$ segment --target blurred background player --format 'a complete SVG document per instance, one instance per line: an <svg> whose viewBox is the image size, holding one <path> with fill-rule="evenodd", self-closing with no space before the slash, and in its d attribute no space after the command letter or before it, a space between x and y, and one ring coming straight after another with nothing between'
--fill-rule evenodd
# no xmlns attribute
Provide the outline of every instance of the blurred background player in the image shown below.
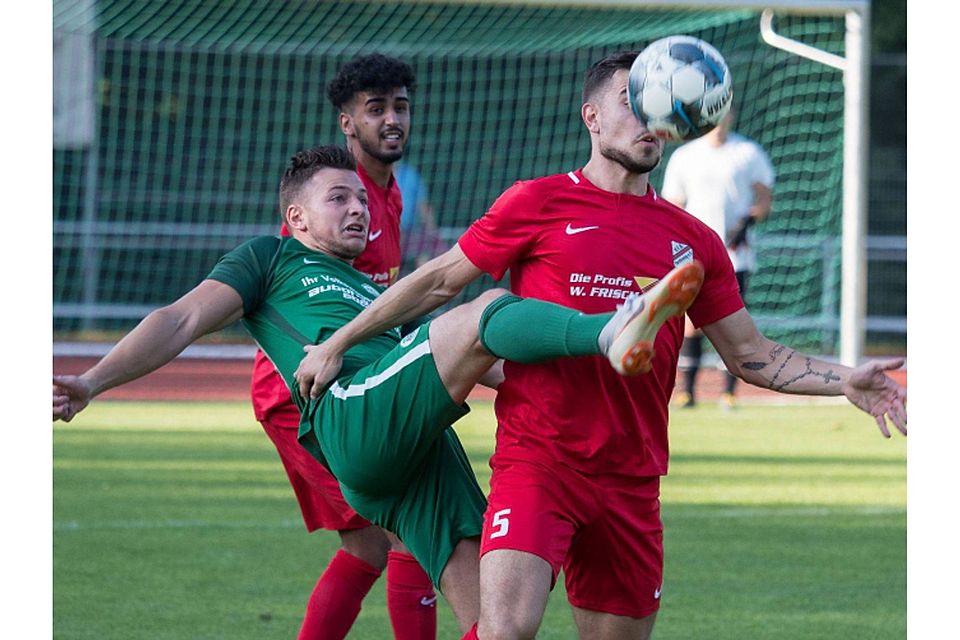
<svg viewBox="0 0 960 640"><path fill-rule="evenodd" d="M323 571L310 596L299 636L302 640L344 638L361 610L361 602L386 567L387 574L387 605L396 639L425 640L436 637L436 598L430 579L417 562L401 545L359 515L345 502L338 484L328 470L302 448L297 439L300 415L282 378L262 352L257 351L250 390L256 418L275 445L298 500L307 530L325 529L338 531L342 546ZM411 66L399 60L375 54L358 57L344 64L327 87L327 97L339 111L338 121L349 149L357 160L357 171L369 198L370 224L366 248L352 265L379 285L388 286L398 277L401 261L400 238L401 194L393 174L393 165L402 157L410 129L410 95L416 80ZM280 235L290 235L284 224Z"/></svg>
<svg viewBox="0 0 960 640"><path fill-rule="evenodd" d="M742 298L746 296L749 274L756 270L756 257L753 248L752 227L769 216L773 200L774 170L768 156L759 144L731 130L735 113L731 110L714 129L700 138L685 144L674 151L666 167L662 194L664 198L689 212L704 222L723 239L732 262ZM703 352L703 334L687 319L680 363L684 372L683 389L675 399L680 406L691 407L696 405L695 389ZM737 378L725 370L725 388L721 399L722 407L734 407L734 395Z"/></svg>
<svg viewBox="0 0 960 640"><path fill-rule="evenodd" d="M591 158L582 169L513 184L460 238L457 245L392 286L358 316L310 353L332 363L354 343L440 306L485 272L498 281L508 269L514 294L560 304L587 314L611 312L631 294L647 290L677 266L695 260L705 267L704 285L688 311L735 373L752 384L793 394L842 395L873 417L884 436L889 437L888 418L906 434L905 390L883 372L901 366L902 359L874 362L853 369L809 357L761 336L743 305L724 243L707 225L657 195L648 178L661 159L663 144L635 118L626 99L627 76L637 52L622 52L606 57L587 70L580 114L591 138ZM579 637L601 640L649 638L660 605L663 557L659 486L668 465L668 403L674 384L684 321L674 316L657 332L651 372L631 378L619 377L601 357L579 357L541 363L506 362L495 405L498 427L480 552L480 621L463 639L534 638L540 625L550 592L562 570ZM553 327L549 337L570 335L570 328ZM501 337L506 343L523 343L520 335Z"/></svg>
<svg viewBox="0 0 960 640"><path fill-rule="evenodd" d="M418 170L407 161L399 161L394 167L394 175L401 191L403 202L403 210L401 220L401 247L404 258L404 273L408 273L449 248L440 236L437 226L427 184Z"/></svg>

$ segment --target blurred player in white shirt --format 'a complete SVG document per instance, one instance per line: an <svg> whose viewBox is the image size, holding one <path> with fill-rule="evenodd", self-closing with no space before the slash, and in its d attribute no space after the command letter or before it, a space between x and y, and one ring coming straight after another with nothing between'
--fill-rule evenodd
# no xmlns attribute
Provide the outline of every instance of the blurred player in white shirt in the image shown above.
<svg viewBox="0 0 960 640"><path fill-rule="evenodd" d="M700 219L713 229L724 241L739 283L741 296L745 297L749 274L756 270L756 257L753 249L752 226L768 217L772 206L775 175L770 159L759 144L731 130L735 113L731 110L716 128L702 137L678 148L670 158L665 173L662 196ZM681 363L685 372L684 389L677 397L682 406L694 406L696 378L701 364L703 335L687 321ZM733 407L736 377L727 373L725 392L721 398L726 407Z"/></svg>

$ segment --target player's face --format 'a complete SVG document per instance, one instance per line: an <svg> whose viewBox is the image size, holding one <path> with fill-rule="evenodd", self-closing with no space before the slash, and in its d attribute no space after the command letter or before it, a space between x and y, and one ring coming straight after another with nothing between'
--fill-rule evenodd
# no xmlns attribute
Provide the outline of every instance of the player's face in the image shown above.
<svg viewBox="0 0 960 640"><path fill-rule="evenodd" d="M351 260L359 256L366 248L369 219L367 193L357 174L351 170L329 168L318 171L304 186L296 204L302 208L303 230L307 238L296 236L308 246L344 260Z"/></svg>
<svg viewBox="0 0 960 640"><path fill-rule="evenodd" d="M627 99L627 88L628 70L622 69L614 73L599 98L598 111L600 128L599 133L599 151L604 157L620 165L631 173L647 173L653 170L661 160L663 149L663 141L647 130L643 123L634 116Z"/></svg>
<svg viewBox="0 0 960 640"><path fill-rule="evenodd" d="M353 135L362 152L385 164L390 164L401 159L408 136L410 125L410 101L405 87L398 87L383 93L361 91L356 94L348 107L349 121L347 135Z"/></svg>

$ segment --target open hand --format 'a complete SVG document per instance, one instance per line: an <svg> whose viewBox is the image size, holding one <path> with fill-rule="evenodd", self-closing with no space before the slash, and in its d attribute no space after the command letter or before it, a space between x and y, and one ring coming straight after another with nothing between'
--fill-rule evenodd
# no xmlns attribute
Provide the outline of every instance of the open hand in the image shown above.
<svg viewBox="0 0 960 640"><path fill-rule="evenodd" d="M885 371L898 369L904 362L903 358L884 360L875 360L864 364L854 369L843 388L845 396L856 406L874 417L882 434L887 438L891 437L887 422L888 418L903 435L907 435L906 396L906 389L884 373Z"/></svg>
<svg viewBox="0 0 960 640"><path fill-rule="evenodd" d="M92 395L90 386L82 377L69 375L53 376L53 421L60 420L68 422L88 405Z"/></svg>
<svg viewBox="0 0 960 640"><path fill-rule="evenodd" d="M303 348L307 355L302 359L294 375L299 387L300 395L305 399L313 399L319 396L326 386L339 372L342 366L342 355L329 349L324 345L308 345Z"/></svg>

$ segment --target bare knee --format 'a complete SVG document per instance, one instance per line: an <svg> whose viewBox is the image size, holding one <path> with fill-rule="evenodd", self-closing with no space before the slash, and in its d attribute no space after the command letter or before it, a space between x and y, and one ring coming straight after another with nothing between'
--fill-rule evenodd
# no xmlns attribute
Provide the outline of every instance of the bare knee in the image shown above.
<svg viewBox="0 0 960 640"><path fill-rule="evenodd" d="M542 621L551 585L552 573L550 563L537 556L524 552L503 549L487 552L481 560L481 607L478 634L482 640L497 640L509 638L515 640L534 638Z"/></svg>
<svg viewBox="0 0 960 640"><path fill-rule="evenodd" d="M541 622L541 617L527 611L508 610L498 612L496 616L487 616L482 610L478 627L478 637L482 640L526 640L535 638Z"/></svg>
<svg viewBox="0 0 960 640"><path fill-rule="evenodd" d="M634 640L650 640L656 617L656 613L640 618L630 617L582 609L574 606L573 610L574 618L581 640L618 640L622 638L630 638Z"/></svg>
<svg viewBox="0 0 960 640"><path fill-rule="evenodd" d="M486 355L487 351L482 347L480 340L480 321L487 307L500 298L506 295L514 295L509 291L502 288L496 288L485 291L469 303L470 323L477 328L477 333L475 341L476 348Z"/></svg>
<svg viewBox="0 0 960 640"><path fill-rule="evenodd" d="M478 621L480 606L479 579L479 539L474 537L460 540L449 558L440 578L440 588L456 616L461 632L464 633Z"/></svg>
<svg viewBox="0 0 960 640"><path fill-rule="evenodd" d="M473 302L480 306L481 310L497 299L506 295L513 295L509 290L502 288L493 288L482 293L475 298Z"/></svg>
<svg viewBox="0 0 960 640"><path fill-rule="evenodd" d="M387 563L387 555L391 547L390 541L382 530L374 526L370 526L360 529L339 531L342 545L345 551L362 560L379 571L383 571Z"/></svg>
<svg viewBox="0 0 960 640"><path fill-rule="evenodd" d="M460 305L443 314L432 322L430 337L432 343L450 343L454 349L467 350L483 356L489 355L480 343L479 330L480 321L486 308L497 299L510 294L506 289L496 288L482 293L469 302ZM483 367L484 372L493 363L488 361ZM435 353L442 350L434 349Z"/></svg>
<svg viewBox="0 0 960 640"><path fill-rule="evenodd" d="M381 529L389 541L391 551L410 554L408 549L396 535L391 532L384 529Z"/></svg>
<svg viewBox="0 0 960 640"><path fill-rule="evenodd" d="M481 378L497 359L483 347L480 337L480 322L484 309L495 300L507 293L504 289L494 289L481 294L471 302L458 306L443 314L430 323L429 334L430 349L441 380L454 402L463 402Z"/></svg>

